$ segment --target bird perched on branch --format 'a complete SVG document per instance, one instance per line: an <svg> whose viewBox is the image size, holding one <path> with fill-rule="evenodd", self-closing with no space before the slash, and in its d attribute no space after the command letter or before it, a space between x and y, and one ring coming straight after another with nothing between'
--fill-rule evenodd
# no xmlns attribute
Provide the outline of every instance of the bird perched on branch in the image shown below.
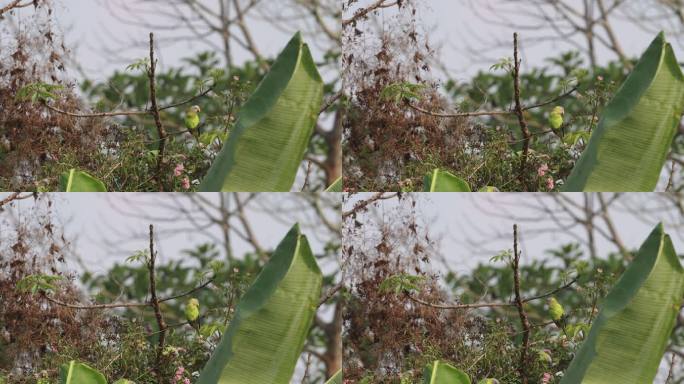
<svg viewBox="0 0 684 384"><path fill-rule="evenodd" d="M553 321L559 328L565 332L566 320L567 317L562 306L555 297L551 297L548 299L549 313Z"/></svg>
<svg viewBox="0 0 684 384"><path fill-rule="evenodd" d="M199 113L201 112L201 108L197 105L194 105L186 110L185 119L185 125L189 132L199 141L199 128L200 120Z"/></svg>
<svg viewBox="0 0 684 384"><path fill-rule="evenodd" d="M563 134L559 131L563 125L564 121L564 108L560 106L554 107L549 116L549 123L552 129L555 134L562 138Z"/></svg>
<svg viewBox="0 0 684 384"><path fill-rule="evenodd" d="M188 322L199 334L200 330L199 311L199 301L194 298L190 298L186 304L185 311L186 318Z"/></svg>

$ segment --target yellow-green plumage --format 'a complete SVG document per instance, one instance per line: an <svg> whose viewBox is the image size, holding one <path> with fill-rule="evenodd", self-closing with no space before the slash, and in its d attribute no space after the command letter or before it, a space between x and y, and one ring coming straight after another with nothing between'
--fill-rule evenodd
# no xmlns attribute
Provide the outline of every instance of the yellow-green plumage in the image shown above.
<svg viewBox="0 0 684 384"><path fill-rule="evenodd" d="M560 321L563 318L564 314L564 310L560 303L559 303L555 297L551 297L548 301L549 309L549 313L551 316L552 320L556 321Z"/></svg>
<svg viewBox="0 0 684 384"><path fill-rule="evenodd" d="M549 116L549 123L553 129L557 130L558 129L563 125L564 109L563 107L557 106L552 110L552 111Z"/></svg>
<svg viewBox="0 0 684 384"><path fill-rule="evenodd" d="M191 107L186 111L185 118L185 125L189 132L195 137L199 137L198 127L200 123L200 116L199 118L200 107L195 105Z"/></svg>
<svg viewBox="0 0 684 384"><path fill-rule="evenodd" d="M199 301L194 298L190 298L186 304L185 311L186 318L189 324L199 332Z"/></svg>

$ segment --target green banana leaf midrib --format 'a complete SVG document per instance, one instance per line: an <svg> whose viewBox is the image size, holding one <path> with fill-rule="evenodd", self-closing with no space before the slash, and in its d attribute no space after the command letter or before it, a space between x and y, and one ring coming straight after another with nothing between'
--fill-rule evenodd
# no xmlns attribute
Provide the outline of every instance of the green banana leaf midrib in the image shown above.
<svg viewBox="0 0 684 384"><path fill-rule="evenodd" d="M306 237L300 234L298 226L294 226L281 242L269 261L250 288L241 298L234 318L216 350L202 372L199 383L206 384L258 384L262 383L285 384L289 381L308 333L320 294L322 276L309 247Z"/></svg>
<svg viewBox="0 0 684 384"><path fill-rule="evenodd" d="M654 377L669 336L680 301L684 292L682 267L674 251L670 240L659 225L652 233L639 251L649 257L638 256L623 275L601 305L600 313L579 352L564 376L562 384L593 384L604 383L608 380L617 380L625 384L638 384L646 382ZM655 304L669 306L665 308L650 308ZM676 308L671 308L672 303L676 303ZM656 244L654 236L659 236ZM659 333L653 330L664 330Z"/></svg>
<svg viewBox="0 0 684 384"><path fill-rule="evenodd" d="M633 71L622 85L602 114L601 120L584 152L575 166L562 191L652 191L657 183L666 155L675 132L675 115L679 115L684 104L684 76L676 61L670 45L661 33L650 45ZM649 115L657 118L645 119Z"/></svg>

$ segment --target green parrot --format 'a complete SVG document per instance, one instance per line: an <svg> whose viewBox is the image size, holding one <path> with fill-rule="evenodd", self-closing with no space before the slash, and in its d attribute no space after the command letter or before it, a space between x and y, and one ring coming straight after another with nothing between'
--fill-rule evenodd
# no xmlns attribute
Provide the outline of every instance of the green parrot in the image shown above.
<svg viewBox="0 0 684 384"><path fill-rule="evenodd" d="M549 116L549 123L552 129L557 135L562 136L558 131L563 125L564 115L564 108L560 106L555 106Z"/></svg>
<svg viewBox="0 0 684 384"><path fill-rule="evenodd" d="M185 125L189 132L197 139L199 139L199 131L198 127L200 123L200 119L199 114L201 111L200 106L194 105L186 110L185 121Z"/></svg>
<svg viewBox="0 0 684 384"><path fill-rule="evenodd" d="M496 379L491 378L487 378L479 381L478 384L499 384L499 381Z"/></svg>
<svg viewBox="0 0 684 384"><path fill-rule="evenodd" d="M199 313L200 315L199 308L199 301L194 298L190 298L186 304L185 311L186 318L188 322L199 334L200 328Z"/></svg>
<svg viewBox="0 0 684 384"><path fill-rule="evenodd" d="M542 350L538 350L538 360L545 365L548 364L552 364L553 360L550 354L550 350L546 349Z"/></svg>
<svg viewBox="0 0 684 384"><path fill-rule="evenodd" d="M565 332L566 318L563 307L557 300L554 296L548 299L549 313L553 321L559 328Z"/></svg>

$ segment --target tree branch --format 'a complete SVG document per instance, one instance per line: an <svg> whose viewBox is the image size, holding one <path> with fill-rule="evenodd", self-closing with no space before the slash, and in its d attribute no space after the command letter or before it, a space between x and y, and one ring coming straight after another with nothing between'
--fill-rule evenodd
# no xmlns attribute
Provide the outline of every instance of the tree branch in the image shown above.
<svg viewBox="0 0 684 384"><path fill-rule="evenodd" d="M520 294L520 277L519 264L521 252L518 251L518 231L517 224L514 224L513 228L514 236L514 254L512 266L514 274L514 282L515 302L518 312L523 330L522 335L523 335L522 346L520 353L519 369L518 369L522 383L527 384L528 383L527 372L527 357L529 346L530 326L528 318L524 308L524 303Z"/></svg>
<svg viewBox="0 0 684 384"><path fill-rule="evenodd" d="M150 65L148 69L150 96L150 104L151 102L150 113L153 115L159 138L159 144L157 156L157 165L156 176L160 193L165 190L163 181L162 170L163 166L167 134L161 121L159 110L156 97L156 84L155 77L156 63L154 55L154 33L149 33L150 55Z"/></svg>
<svg viewBox="0 0 684 384"><path fill-rule="evenodd" d="M156 371L159 384L163 383L163 379L161 375L161 371L162 355L165 343L166 331L167 327L162 314L159 304L160 303L157 297L156 286L155 267L156 255L154 247L154 228L152 224L149 225L149 244L150 256L147 264L149 273L149 286L151 299L150 299L152 307L153 307L159 330L159 336L155 370ZM152 41L152 33L151 36L151 43Z"/></svg>

